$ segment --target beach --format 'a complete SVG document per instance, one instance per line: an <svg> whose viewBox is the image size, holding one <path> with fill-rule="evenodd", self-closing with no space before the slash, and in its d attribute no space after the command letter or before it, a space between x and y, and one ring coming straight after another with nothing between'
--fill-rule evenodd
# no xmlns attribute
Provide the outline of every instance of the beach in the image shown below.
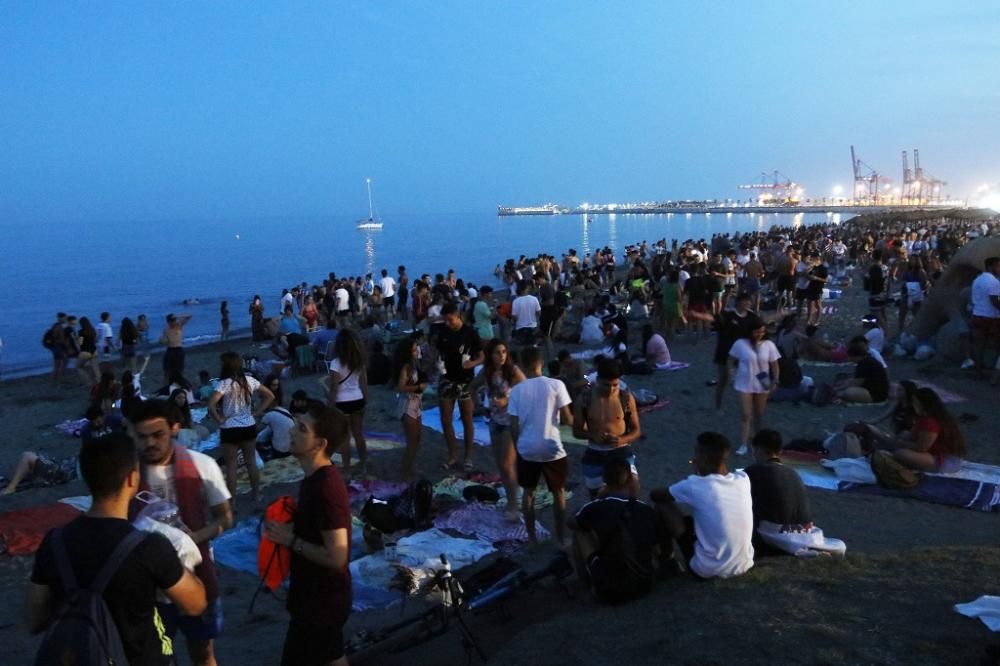
<svg viewBox="0 0 1000 666"><path fill-rule="evenodd" d="M956 614L951 605L1000 592L994 572L1000 564L996 515L916 501L808 488L816 524L849 546L846 560L763 559L750 573L736 579L705 582L679 578L660 582L648 597L613 610L599 605L579 587L572 599L560 588L543 583L504 604L504 615L490 611L470 618L470 626L495 664L577 664L599 653L625 663L974 663L992 638L982 623ZM728 392L722 414L713 409L713 340L694 344L684 335L671 343L672 358L692 364L684 370L627 377L631 389L646 389L669 401L669 406L641 416L644 438L635 446L643 492L687 476L695 437L701 430L717 429L735 441L739 414L734 393ZM54 431L54 424L82 413L86 402L83 388L54 390L45 375L4 382L0 402L5 429L0 468L9 471L21 449L31 449L57 457L75 453L80 440ZM220 567L227 626L216 647L221 664L277 664L287 622L281 601L265 594L257 600L252 617L246 613L258 580L225 566ZM924 362L891 359L891 379L927 380L963 399L949 408L976 418L963 424L972 460L999 465L997 394L949 362L938 358ZM885 408L781 404L770 405L765 422L787 437L820 438L850 422L873 417ZM37 640L28 637L18 616L32 557L0 556L0 585L7 599L0 620L7 664L29 662ZM399 655L379 657L379 664L465 664L459 633L454 631ZM836 313L824 318L824 331L837 340L858 330L860 316L867 310L866 296L855 283L836 303ZM257 343L243 338L189 349L186 372L192 377L202 368L216 375L221 350L268 355ZM48 504L62 497L87 493L78 479L65 486L27 490L0 500L2 511ZM442 435L425 427L416 469L434 482L446 474L437 468L446 457ZM394 391L373 387L367 430L399 433L393 410ZM399 607L353 613L344 634L399 621ZM379 479L397 479L401 450L372 454L368 473ZM514 553L514 559L539 568L556 550L550 541ZM584 447L567 446L575 491L570 510L585 502L578 464ZM319 397L316 373L287 380L285 394L300 387ZM159 355L154 356L146 375L147 393L159 386ZM803 371L818 381L830 379L840 368L803 366ZM476 470L495 471L489 449L476 447ZM265 499L297 493L296 483L265 487ZM247 495L238 498L239 520L254 513ZM540 511L541 521L551 527L551 510ZM419 602L409 602L407 613L419 607Z"/></svg>

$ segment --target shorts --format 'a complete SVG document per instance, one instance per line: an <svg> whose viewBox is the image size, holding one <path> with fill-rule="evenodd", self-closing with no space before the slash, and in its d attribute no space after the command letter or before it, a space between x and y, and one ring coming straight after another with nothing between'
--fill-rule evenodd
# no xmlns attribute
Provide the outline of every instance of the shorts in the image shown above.
<svg viewBox="0 0 1000 666"><path fill-rule="evenodd" d="M281 666L322 666L337 660L344 656L344 645L342 626L331 626L319 625L303 620L292 618L289 622L284 644L281 661Z"/></svg>
<svg viewBox="0 0 1000 666"><path fill-rule="evenodd" d="M806 300L808 297L808 293L807 289L801 289L795 288L795 300Z"/></svg>
<svg viewBox="0 0 1000 666"><path fill-rule="evenodd" d="M170 347L165 350L162 362L163 371L168 374L172 371L183 372L185 363L185 356L184 349L180 347Z"/></svg>
<svg viewBox="0 0 1000 666"><path fill-rule="evenodd" d="M883 296L870 296L868 300L869 307L879 309L884 308L887 304L887 299Z"/></svg>
<svg viewBox="0 0 1000 666"><path fill-rule="evenodd" d="M514 343L515 342L521 345L526 345L533 344L535 340L537 332L537 329L533 327L517 328L513 334Z"/></svg>
<svg viewBox="0 0 1000 666"><path fill-rule="evenodd" d="M178 629L185 637L187 641L203 642L215 639L221 634L223 627L223 607L221 597L210 601L204 612L198 616L190 616L182 615L174 604L157 604L157 609L163 622L166 634L172 638L175 637Z"/></svg>
<svg viewBox="0 0 1000 666"><path fill-rule="evenodd" d="M336 408L345 414L352 414L360 412L364 410L366 406L366 400L363 398L358 400L339 402L335 403Z"/></svg>
<svg viewBox="0 0 1000 666"><path fill-rule="evenodd" d="M794 290L795 280L794 276L788 275L779 275L777 279L777 289L779 292L790 291Z"/></svg>
<svg viewBox="0 0 1000 666"><path fill-rule="evenodd" d="M55 460L45 454L38 454L37 459L32 466L31 472L35 479L47 486L62 485L71 481L77 477L78 461L75 456L63 459Z"/></svg>
<svg viewBox="0 0 1000 666"><path fill-rule="evenodd" d="M544 336L551 336L552 332L552 328L559 316L559 310L557 306L553 305L545 305L541 307L539 326L540 333Z"/></svg>
<svg viewBox="0 0 1000 666"><path fill-rule="evenodd" d="M57 345L50 349L54 360L67 360L69 357L67 350L64 346Z"/></svg>
<svg viewBox="0 0 1000 666"><path fill-rule="evenodd" d="M639 477L635 463L636 457L630 444L607 451L598 450L588 447L582 458L582 468L585 484L588 490L597 490L604 485L603 476L606 464L613 459L623 459L629 464L632 474Z"/></svg>
<svg viewBox="0 0 1000 666"><path fill-rule="evenodd" d="M509 424L502 424L491 421L489 423L489 430L491 438L497 437L505 433L510 433L511 429Z"/></svg>
<svg viewBox="0 0 1000 666"><path fill-rule="evenodd" d="M1000 337L1000 318L995 318L972 315L970 322L971 329L981 331L986 335L990 337Z"/></svg>
<svg viewBox="0 0 1000 666"><path fill-rule="evenodd" d="M516 472L519 487L532 490L536 488L541 477L545 478L548 489L554 493L565 488L569 470L568 457L564 456L556 460L543 462L527 461L518 453L516 459Z"/></svg>
<svg viewBox="0 0 1000 666"><path fill-rule="evenodd" d="M439 398L461 401L471 400L472 396L470 388L470 382L456 382L442 378L439 382L438 390Z"/></svg>
<svg viewBox="0 0 1000 666"><path fill-rule="evenodd" d="M749 294L754 294L758 293L761 289L761 285L758 278L749 278L745 278L744 287L744 291Z"/></svg>
<svg viewBox="0 0 1000 666"><path fill-rule="evenodd" d="M244 442L256 440L257 432L255 426L246 426L244 427L233 427L227 428L225 427L220 429L220 443L236 445Z"/></svg>
<svg viewBox="0 0 1000 666"><path fill-rule="evenodd" d="M400 418L406 416L416 420L421 418L422 414L422 399L420 395L410 393L400 394L397 400L397 410Z"/></svg>

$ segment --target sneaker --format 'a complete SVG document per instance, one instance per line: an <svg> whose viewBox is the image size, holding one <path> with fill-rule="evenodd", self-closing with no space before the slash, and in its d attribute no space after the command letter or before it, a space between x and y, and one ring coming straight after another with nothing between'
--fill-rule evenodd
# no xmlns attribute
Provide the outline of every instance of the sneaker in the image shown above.
<svg viewBox="0 0 1000 666"><path fill-rule="evenodd" d="M975 363L972 359L968 358L962 362L960 367L964 370L971 369L975 367Z"/></svg>
<svg viewBox="0 0 1000 666"><path fill-rule="evenodd" d="M739 456L743 456L747 455L748 451L748 449L747 445L743 444L736 450L735 455Z"/></svg>

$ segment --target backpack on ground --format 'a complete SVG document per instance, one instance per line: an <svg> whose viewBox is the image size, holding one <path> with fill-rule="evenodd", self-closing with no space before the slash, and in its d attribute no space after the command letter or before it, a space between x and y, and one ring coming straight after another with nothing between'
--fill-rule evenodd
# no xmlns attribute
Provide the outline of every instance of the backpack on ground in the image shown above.
<svg viewBox="0 0 1000 666"><path fill-rule="evenodd" d="M590 559L587 566L593 588L598 598L604 603L619 603L638 598L646 593L651 588L654 577L651 563L644 563L639 560L635 542L629 527L636 500L632 497L618 518L615 528Z"/></svg>
<svg viewBox="0 0 1000 666"><path fill-rule="evenodd" d="M52 534L52 547L57 569L65 594L65 598L54 621L43 638L35 659L36 666L48 666L54 664L70 664L82 666L123 666L128 663L119 633L109 609L102 595L108 584L128 556L147 534L135 529L119 543L89 586L83 587L78 585L65 545L63 529L59 528Z"/></svg>

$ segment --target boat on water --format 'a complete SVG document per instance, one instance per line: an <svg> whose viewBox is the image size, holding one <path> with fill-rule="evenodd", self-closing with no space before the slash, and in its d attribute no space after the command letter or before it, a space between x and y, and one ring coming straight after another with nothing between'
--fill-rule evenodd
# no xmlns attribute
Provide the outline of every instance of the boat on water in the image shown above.
<svg viewBox="0 0 1000 666"><path fill-rule="evenodd" d="M366 178L369 208L369 217L358 220L356 228L360 230L380 230L383 226L383 222L375 215L371 189L371 178Z"/></svg>

